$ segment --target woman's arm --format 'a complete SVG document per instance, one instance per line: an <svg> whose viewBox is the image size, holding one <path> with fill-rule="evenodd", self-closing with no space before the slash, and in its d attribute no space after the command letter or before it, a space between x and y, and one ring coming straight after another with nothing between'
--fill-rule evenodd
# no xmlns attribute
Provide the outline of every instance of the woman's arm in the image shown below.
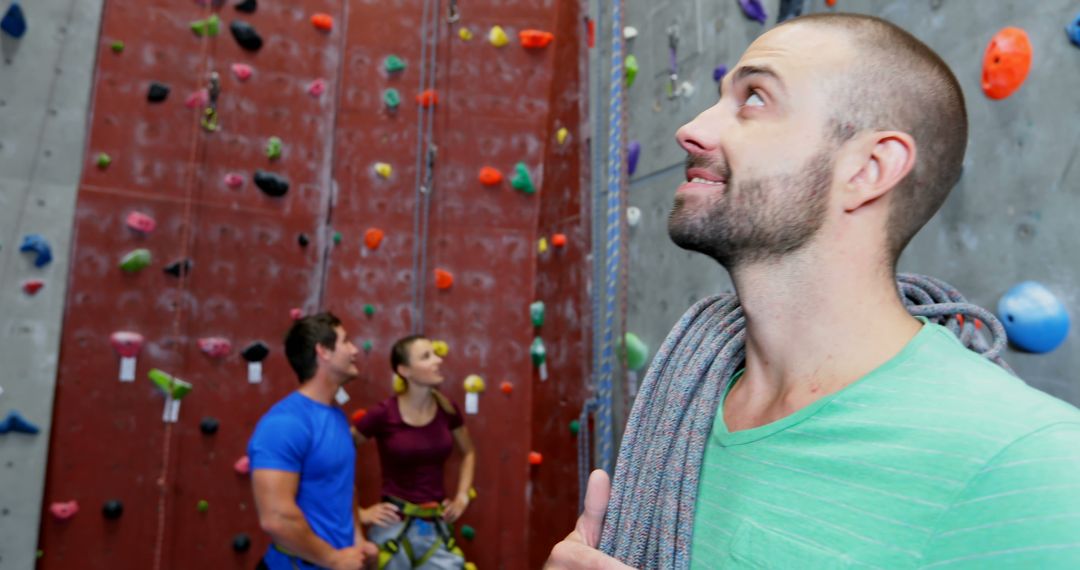
<svg viewBox="0 0 1080 570"><path fill-rule="evenodd" d="M462 426L452 431L453 438L458 449L463 455L460 471L457 493L452 501L447 501L444 517L448 521L452 522L461 516L470 502L469 491L472 488L475 468L475 449L472 443L466 427Z"/></svg>

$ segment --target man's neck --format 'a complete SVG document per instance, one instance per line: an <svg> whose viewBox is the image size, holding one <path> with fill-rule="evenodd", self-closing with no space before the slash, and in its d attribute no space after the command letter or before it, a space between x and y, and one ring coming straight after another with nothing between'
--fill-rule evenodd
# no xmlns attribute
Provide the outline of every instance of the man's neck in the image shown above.
<svg viewBox="0 0 1080 570"><path fill-rule="evenodd" d="M318 373L304 384L297 390L301 393L315 401L330 405L334 402L334 398L340 386L336 383L326 374Z"/></svg>
<svg viewBox="0 0 1080 570"><path fill-rule="evenodd" d="M868 271L869 264L837 256L833 261L819 257L811 263L806 257L790 256L781 263L758 264L736 270L732 275L747 322L746 371L728 396L725 412L731 431L763 425L784 417L829 394L839 391L895 356L919 331L921 324L910 316L899 299L893 276L883 271Z"/></svg>

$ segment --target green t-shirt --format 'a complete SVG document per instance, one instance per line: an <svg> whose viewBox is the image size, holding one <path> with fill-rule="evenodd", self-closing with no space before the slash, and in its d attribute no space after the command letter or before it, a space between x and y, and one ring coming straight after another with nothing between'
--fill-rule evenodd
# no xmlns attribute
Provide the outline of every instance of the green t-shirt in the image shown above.
<svg viewBox="0 0 1080 570"><path fill-rule="evenodd" d="M845 389L825 397L779 421L730 434L719 410L706 448L695 515L692 568L773 568L784 569L863 568L1080 569L1080 410L1036 390L961 345L952 333L939 325L927 324L896 357Z"/></svg>

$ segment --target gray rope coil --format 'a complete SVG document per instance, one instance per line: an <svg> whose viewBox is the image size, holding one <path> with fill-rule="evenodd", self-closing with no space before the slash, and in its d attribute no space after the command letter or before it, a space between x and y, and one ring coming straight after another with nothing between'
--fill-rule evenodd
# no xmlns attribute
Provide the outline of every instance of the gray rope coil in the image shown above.
<svg viewBox="0 0 1080 570"><path fill-rule="evenodd" d="M745 362L745 316L737 298L733 293L707 298L693 305L681 318L660 347L648 371L626 425L599 549L636 568L688 569L700 471L707 440L726 385ZM937 279L913 274L897 275L899 292L910 313L947 327L969 348L1007 369L1000 355L1006 341L1004 328L991 312L968 303L955 288ZM987 343L975 322L980 320L993 338Z"/></svg>

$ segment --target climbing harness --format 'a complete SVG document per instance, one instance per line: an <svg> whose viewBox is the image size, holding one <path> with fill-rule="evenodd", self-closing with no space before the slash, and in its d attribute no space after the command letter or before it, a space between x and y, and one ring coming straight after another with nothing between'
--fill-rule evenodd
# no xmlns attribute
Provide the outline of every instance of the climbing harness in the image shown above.
<svg viewBox="0 0 1080 570"><path fill-rule="evenodd" d="M386 568L394 557L400 552L404 552L408 558L412 568L422 567L442 547L454 555L464 559L464 554L454 539L451 526L443 519L444 509L437 503L415 504L396 497L383 497L383 501L395 505L403 517L401 529L395 537L379 545L378 570ZM408 537L408 531L418 521L433 525L438 537L426 551L418 556Z"/></svg>

